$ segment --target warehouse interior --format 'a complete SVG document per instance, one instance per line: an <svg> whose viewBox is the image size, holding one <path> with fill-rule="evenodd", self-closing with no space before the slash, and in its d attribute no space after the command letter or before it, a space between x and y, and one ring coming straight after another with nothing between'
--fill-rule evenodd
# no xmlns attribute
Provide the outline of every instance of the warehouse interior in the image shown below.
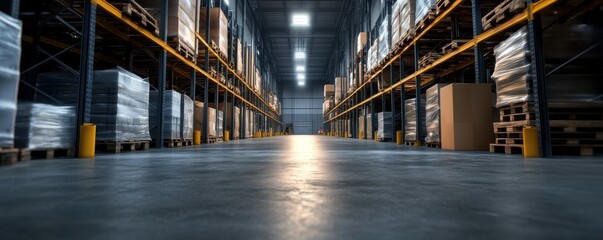
<svg viewBox="0 0 603 240"><path fill-rule="evenodd" d="M69 238L356 239L446 238L532 239L536 238L595 239L603 234L603 157L603 1L592 0L41 0L5 0L0 3L0 230L6 239Z"/></svg>

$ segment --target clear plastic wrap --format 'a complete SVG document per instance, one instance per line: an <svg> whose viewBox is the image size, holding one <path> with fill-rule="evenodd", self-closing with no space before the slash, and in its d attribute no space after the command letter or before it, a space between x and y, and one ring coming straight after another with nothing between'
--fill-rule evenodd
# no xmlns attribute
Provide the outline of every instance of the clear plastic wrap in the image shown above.
<svg viewBox="0 0 603 240"><path fill-rule="evenodd" d="M246 111L245 118L245 137L248 138L253 138L254 135L252 134L255 132L254 127L254 120L253 113L251 110L247 109Z"/></svg>
<svg viewBox="0 0 603 240"><path fill-rule="evenodd" d="M385 59L387 55L390 51L390 41L388 27L388 22L389 24L388 17L390 15L386 15L380 27L379 34L378 60L378 62L379 62Z"/></svg>
<svg viewBox="0 0 603 240"><path fill-rule="evenodd" d="M195 49L195 20L194 22L195 17L196 1L190 0L169 0L168 17L168 37L177 37L180 44L185 45L191 51ZM162 0L135 0L158 21L161 27L161 18Z"/></svg>
<svg viewBox="0 0 603 240"><path fill-rule="evenodd" d="M390 112L381 112L377 114L378 127L377 134L378 138L385 139L391 139L393 138L392 133L393 124L392 119L392 113Z"/></svg>
<svg viewBox="0 0 603 240"><path fill-rule="evenodd" d="M373 139L374 136L373 127L372 115L373 116L370 112L367 114L366 121L366 128L367 130L365 134L367 137L367 139Z"/></svg>
<svg viewBox="0 0 603 240"><path fill-rule="evenodd" d="M182 94L181 105L181 119L182 123L181 124L181 135L182 139L193 139L193 135L194 129L193 131L194 119L194 105L192 99L185 94Z"/></svg>
<svg viewBox="0 0 603 240"><path fill-rule="evenodd" d="M223 111L217 111L217 136L219 137L223 137L224 131L224 116Z"/></svg>
<svg viewBox="0 0 603 240"><path fill-rule="evenodd" d="M235 117L234 118L234 127L233 131L234 133L232 134L233 139L239 138L240 136L240 112L241 112L239 107L235 107L234 110Z"/></svg>
<svg viewBox="0 0 603 240"><path fill-rule="evenodd" d="M17 97L20 74L21 44L21 37L22 25L21 21L10 16L0 12L0 99L0 147L12 147L15 133L15 123L17 108Z"/></svg>
<svg viewBox="0 0 603 240"><path fill-rule="evenodd" d="M513 104L532 100L531 89L529 85L530 73L529 48L528 48L526 27L524 27L513 34L507 39L499 44L494 48L494 52L496 63L492 78L496 84L496 90L497 96L496 107L501 107Z"/></svg>
<svg viewBox="0 0 603 240"><path fill-rule="evenodd" d="M416 106L416 99L414 98L405 100L405 134L405 140L410 141L418 141L416 134L417 125ZM421 116L421 121L418 125L422 128L420 130L423 136L427 135L426 134L425 121L425 97L423 94L421 97L421 105L419 108Z"/></svg>
<svg viewBox="0 0 603 240"><path fill-rule="evenodd" d="M378 62L378 55L379 43L379 39L375 39L369 49L367 59L367 70L369 71L373 69L376 66Z"/></svg>
<svg viewBox="0 0 603 240"><path fill-rule="evenodd" d="M182 95L175 91L171 90L167 90L164 92L163 105L163 125L162 134L164 139L181 139L180 135L181 131L181 105ZM150 120L151 131L153 137L156 136L158 129L158 125L157 118L158 114L157 107L152 104L156 103L159 96L158 91L150 91L150 98L152 103L149 108Z"/></svg>
<svg viewBox="0 0 603 240"><path fill-rule="evenodd" d="M15 147L33 150L52 149L66 149L74 147L75 127L75 107L69 106L59 106L47 104L35 103L19 103L16 124L16 128L17 134L15 140Z"/></svg>
<svg viewBox="0 0 603 240"><path fill-rule="evenodd" d="M426 103L425 101L426 109L426 118L425 118L427 134L426 133L425 141L429 143L441 143L440 133L441 135L440 118L440 89L448 84L435 84L435 85L426 90Z"/></svg>
<svg viewBox="0 0 603 240"><path fill-rule="evenodd" d="M410 33L410 32L414 31L415 25L415 11L416 7L415 4L415 0L397 0L402 3L400 3L400 11L399 30L399 34L400 40Z"/></svg>
<svg viewBox="0 0 603 240"><path fill-rule="evenodd" d="M436 3L436 0L416 0L416 13L415 24L419 23L423 18L427 15L431 8L434 8Z"/></svg>
<svg viewBox="0 0 603 240"><path fill-rule="evenodd" d="M144 79L120 67L112 69L94 71L91 113L91 122L97 125L97 141L105 141L150 140L149 129L149 83ZM38 75L36 87L45 94L36 92L35 102L73 106L77 106L79 87L79 77L68 72L52 72ZM60 103L54 101L59 99Z"/></svg>

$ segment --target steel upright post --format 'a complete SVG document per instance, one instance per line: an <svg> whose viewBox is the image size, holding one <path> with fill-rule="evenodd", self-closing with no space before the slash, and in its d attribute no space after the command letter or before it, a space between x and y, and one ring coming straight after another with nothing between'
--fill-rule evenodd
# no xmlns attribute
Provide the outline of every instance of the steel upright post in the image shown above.
<svg viewBox="0 0 603 240"><path fill-rule="evenodd" d="M79 135L82 124L90 122L90 115L93 79L95 42L96 16L97 4L92 0L84 0L84 11L82 28L81 51L80 57L79 92L78 100L76 129L75 136L76 156L78 155L79 143Z"/></svg>

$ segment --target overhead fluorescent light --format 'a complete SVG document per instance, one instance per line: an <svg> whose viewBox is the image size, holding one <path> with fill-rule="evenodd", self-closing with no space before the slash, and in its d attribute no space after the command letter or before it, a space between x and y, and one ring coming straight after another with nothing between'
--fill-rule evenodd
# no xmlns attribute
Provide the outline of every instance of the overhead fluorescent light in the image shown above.
<svg viewBox="0 0 603 240"><path fill-rule="evenodd" d="M297 51L299 52L295 52L295 59L305 59L306 57L306 56L305 52L303 52Z"/></svg>
<svg viewBox="0 0 603 240"><path fill-rule="evenodd" d="M299 13L297 14L293 14L292 17L292 26L301 27L306 27L310 26L309 18L308 14L303 14Z"/></svg>
<svg viewBox="0 0 603 240"><path fill-rule="evenodd" d="M297 66L296 69L297 72L305 72L305 66Z"/></svg>
<svg viewBox="0 0 603 240"><path fill-rule="evenodd" d="M229 0L224 0L224 2L228 7L229 5Z"/></svg>
<svg viewBox="0 0 603 240"><path fill-rule="evenodd" d="M303 74L298 74L297 77L298 80L305 80L305 75Z"/></svg>
<svg viewBox="0 0 603 240"><path fill-rule="evenodd" d="M304 86L305 85L305 81L298 81L298 85L300 86Z"/></svg>

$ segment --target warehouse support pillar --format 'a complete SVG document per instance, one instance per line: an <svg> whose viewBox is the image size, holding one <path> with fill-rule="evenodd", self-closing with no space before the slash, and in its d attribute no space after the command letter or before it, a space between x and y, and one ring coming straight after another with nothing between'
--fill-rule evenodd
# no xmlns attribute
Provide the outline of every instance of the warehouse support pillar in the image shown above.
<svg viewBox="0 0 603 240"><path fill-rule="evenodd" d="M483 47L481 43L474 46L474 58L475 60L474 65L475 71L476 83L486 83L487 79L485 75L486 74L484 64L483 52ZM472 18L473 36L474 38L480 34L481 34L483 30L481 21L482 17L480 6L480 0L471 0L472 8Z"/></svg>
<svg viewBox="0 0 603 240"><path fill-rule="evenodd" d="M154 148L163 148L163 115L164 103L163 105L165 87L167 68L167 52L163 49L162 49L159 56L158 77L158 99L156 99L157 113L157 120L155 121L157 124L157 132L154 137L156 143ZM169 0L162 0L162 9L160 23L160 37L163 42L167 41L168 22L168 14Z"/></svg>
<svg viewBox="0 0 603 240"><path fill-rule="evenodd" d="M76 116L76 131L75 135L76 157L80 152L80 132L83 125L90 122L90 115L92 91L92 87L94 64L94 58L96 18L96 12L97 8L96 3L92 0L84 0L84 9L82 29L81 44L79 83L79 90L78 103Z"/></svg>
<svg viewBox="0 0 603 240"><path fill-rule="evenodd" d="M545 157L552 157L552 152L550 134L546 83L542 37L542 28L540 15L533 15L530 8L528 8L529 13L528 22L528 41L531 52L531 71L534 76L531 80L532 88L534 92L535 118L536 127L538 132L540 156ZM533 0L527 0L528 4L532 4Z"/></svg>

